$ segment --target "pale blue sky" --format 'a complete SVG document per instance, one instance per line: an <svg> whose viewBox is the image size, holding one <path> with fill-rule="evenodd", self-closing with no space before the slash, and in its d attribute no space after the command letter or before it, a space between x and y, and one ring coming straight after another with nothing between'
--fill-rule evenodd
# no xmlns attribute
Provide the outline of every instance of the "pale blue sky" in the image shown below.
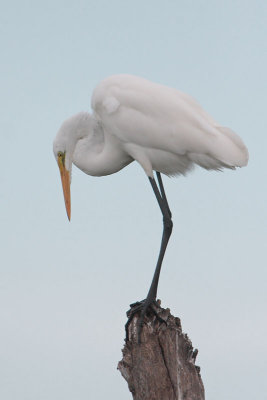
<svg viewBox="0 0 267 400"><path fill-rule="evenodd" d="M0 398L8 400L132 399L125 382L116 369L123 345L125 313L130 303L145 297L154 270L161 234L161 216L146 177L140 167L134 163L118 174L103 178L91 178L74 168L72 186L72 222L66 218L59 174L52 151L53 139L62 121L79 110L90 110L90 99L93 88L103 78L114 73L132 73L182 90L194 96L216 120L236 131L249 147L250 161L247 168L220 173L197 170L186 178L165 179L169 202L173 212L174 230L164 263L159 289L162 304L182 319L183 327L199 350L197 362L201 368L207 399L226 400L266 399L267 324L266 319L266 199L266 99L266 22L266 1L179 1L48 1L11 1L1 5L0 28L1 58L0 68L1 196L0 219L1 223L0 338Z"/></svg>

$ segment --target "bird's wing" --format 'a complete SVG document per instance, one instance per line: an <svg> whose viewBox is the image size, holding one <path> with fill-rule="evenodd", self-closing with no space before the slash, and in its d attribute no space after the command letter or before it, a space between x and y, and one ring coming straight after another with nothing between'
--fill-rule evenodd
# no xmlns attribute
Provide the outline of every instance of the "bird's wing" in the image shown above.
<svg viewBox="0 0 267 400"><path fill-rule="evenodd" d="M237 151L244 153L244 146L240 138L230 130L226 132L227 128L220 127L202 108L193 98L177 90L153 83L141 78L128 75L117 75L106 79L97 86L92 97L92 108L103 125L105 131L115 136L123 143L131 143L139 146L163 150L178 154L206 154L234 166ZM225 151L220 150L225 147Z"/></svg>

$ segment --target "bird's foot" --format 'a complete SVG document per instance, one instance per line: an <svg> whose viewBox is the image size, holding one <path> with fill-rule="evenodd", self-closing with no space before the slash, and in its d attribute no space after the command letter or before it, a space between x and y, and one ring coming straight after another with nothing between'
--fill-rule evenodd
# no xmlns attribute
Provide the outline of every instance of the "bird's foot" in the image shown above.
<svg viewBox="0 0 267 400"><path fill-rule="evenodd" d="M145 314L146 315L150 315L148 314L152 313L160 323L165 323L166 325L166 322L159 314L157 310L158 309L160 305L160 300L156 301L155 299L148 299L148 298L141 301L130 304L131 309L127 311L127 315L128 319L127 323L125 325L126 336L125 341L128 342L129 340L129 327L135 315L138 313L140 314L138 318L137 327L137 339L139 345L141 342L141 334L144 323Z"/></svg>

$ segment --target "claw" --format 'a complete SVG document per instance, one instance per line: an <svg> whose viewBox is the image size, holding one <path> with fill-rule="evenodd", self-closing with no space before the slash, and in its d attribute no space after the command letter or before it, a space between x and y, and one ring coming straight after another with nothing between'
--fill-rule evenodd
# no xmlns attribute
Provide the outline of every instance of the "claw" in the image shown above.
<svg viewBox="0 0 267 400"><path fill-rule="evenodd" d="M167 326L167 322L162 318L161 318L156 310L152 307L151 308L151 309L154 315L155 315L159 322L164 323L165 323L166 327Z"/></svg>
<svg viewBox="0 0 267 400"><path fill-rule="evenodd" d="M130 306L131 308L127 312L128 320L126 324L125 325L125 329L126 333L125 342L129 342L129 327L135 315L141 311L137 324L137 341L139 345L141 342L141 336L142 328L144 324L144 320L145 316L146 315L150 312L153 314L160 323L164 323L167 325L166 321L161 317L159 315L155 307L159 307L159 305L158 301L154 300L150 301L149 303L146 298L146 300L139 301L131 304Z"/></svg>

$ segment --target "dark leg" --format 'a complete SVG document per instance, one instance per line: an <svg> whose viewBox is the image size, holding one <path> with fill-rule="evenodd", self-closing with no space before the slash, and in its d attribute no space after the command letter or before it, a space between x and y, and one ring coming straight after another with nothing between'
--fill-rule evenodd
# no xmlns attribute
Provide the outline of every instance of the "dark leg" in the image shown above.
<svg viewBox="0 0 267 400"><path fill-rule="evenodd" d="M140 337L144 319L146 312L150 309L153 313L157 315L153 307L156 300L158 283L163 259L172 230L173 224L171 218L171 213L168 204L163 185L160 173L157 172L158 181L159 181L160 190L159 190L154 178L149 178L152 187L160 208L162 213L163 219L163 232L162 239L159 256L154 274L150 288L146 299L141 302L138 302L130 306L132 307L128 315L128 320L125 327L126 329L126 342L128 339L128 328L130 323L134 316L137 312L141 311L140 317L138 323L138 341L140 344ZM162 323L162 319L158 316L157 317Z"/></svg>
<svg viewBox="0 0 267 400"><path fill-rule="evenodd" d="M169 207L167 199L164 188L161 176L162 175L158 172L156 172L157 177L160 189L162 199L163 199L166 205L170 218L172 217L172 214Z"/></svg>
<svg viewBox="0 0 267 400"><path fill-rule="evenodd" d="M153 178L149 178L151 184L156 197L163 216L163 232L161 245L158 259L155 271L149 292L147 297L153 297L153 300L156 300L158 282L160 274L162 262L164 257L168 242L172 232L173 224L171 219L170 212L165 193L163 189L163 191L165 199L161 196L159 190L155 181ZM161 180L162 189L163 186Z"/></svg>

